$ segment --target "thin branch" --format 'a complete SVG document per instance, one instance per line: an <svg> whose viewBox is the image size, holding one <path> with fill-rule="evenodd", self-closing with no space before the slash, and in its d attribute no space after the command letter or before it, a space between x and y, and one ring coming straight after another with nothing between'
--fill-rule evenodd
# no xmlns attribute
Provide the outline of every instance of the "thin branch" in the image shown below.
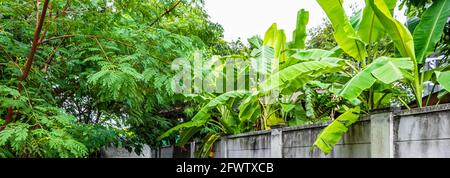
<svg viewBox="0 0 450 178"><path fill-rule="evenodd" d="M53 40L62 39L74 37L77 35L64 35L62 36L54 37L46 39L41 41L40 44L43 44Z"/></svg>
<svg viewBox="0 0 450 178"><path fill-rule="evenodd" d="M64 39L57 45L57 46L53 48L53 50L45 62L44 70L43 68L44 73L47 73L49 66L51 63L58 49L61 45L63 43Z"/></svg>
<svg viewBox="0 0 450 178"><path fill-rule="evenodd" d="M168 9L163 13L156 19L149 25L152 26L157 23L160 19L167 15L177 7L181 2L181 0L178 0L178 1L174 3L174 5L170 8Z"/></svg>
<svg viewBox="0 0 450 178"><path fill-rule="evenodd" d="M105 38L100 36L90 35L64 35L62 36L52 37L44 40L40 43L42 44L47 43L53 40L63 39L75 37L80 36L80 37L93 38L97 38L104 39L110 41L119 43L129 47L134 47L134 45L126 43L127 42L118 41L120 40L115 40L111 38Z"/></svg>
<svg viewBox="0 0 450 178"><path fill-rule="evenodd" d="M99 41L98 40L98 39L94 37L94 38L96 42L99 46L100 48L107 60L111 62L111 61L108 57L106 52Z"/></svg>

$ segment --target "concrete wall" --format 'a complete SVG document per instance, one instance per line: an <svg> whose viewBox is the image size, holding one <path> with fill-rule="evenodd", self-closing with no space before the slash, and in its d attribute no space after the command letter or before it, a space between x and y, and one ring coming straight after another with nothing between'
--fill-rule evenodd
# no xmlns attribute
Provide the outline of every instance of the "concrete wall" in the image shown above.
<svg viewBox="0 0 450 178"><path fill-rule="evenodd" d="M398 111L376 112L361 118L358 122L354 124L335 147L329 155L325 155L315 147L311 152L311 147L317 137L328 124L311 125L307 126L279 128L268 131L263 131L222 137L214 146L214 157L219 158L450 158L450 104L412 110ZM178 151L172 146L152 150L153 158L171 158L181 156L175 152ZM200 149L200 143L197 141L191 143L189 147L190 153L185 153L190 157L194 158L194 150ZM109 154L123 154L117 151Z"/></svg>
<svg viewBox="0 0 450 178"><path fill-rule="evenodd" d="M149 146L147 145L146 144L143 148L142 153L141 155L138 155L134 152L129 152L127 149L123 148L110 147L103 149L102 148L101 154L103 158L154 158L154 153L152 156L152 152L153 152Z"/></svg>
<svg viewBox="0 0 450 178"><path fill-rule="evenodd" d="M239 135L236 135L227 137L226 147L227 154L227 158L269 158L270 156L271 135L271 131L264 131L260 132L257 132Z"/></svg>
<svg viewBox="0 0 450 178"><path fill-rule="evenodd" d="M223 137L215 146L215 157L218 158L342 158L363 158L371 156L370 149L370 120L365 118L351 127L348 132L329 155L325 155L316 148L310 151L312 145L319 134L328 124L313 125L297 127L280 128L269 131L265 131L229 136Z"/></svg>
<svg viewBox="0 0 450 178"><path fill-rule="evenodd" d="M328 155L323 154L323 153L315 147L311 152L311 147L320 133L326 126L326 124L321 125L317 125L305 127L300 127L288 128L282 129L283 135L283 143L282 152L284 158L363 158L370 157L371 153L370 152L371 141L370 134L370 120L364 120L353 125L340 141L334 148L332 152Z"/></svg>
<svg viewBox="0 0 450 178"><path fill-rule="evenodd" d="M324 124L296 127L280 128L269 131L258 132L229 136L224 136L215 146L215 157L218 158L291 158L437 158L450 158L450 103L438 106L411 110L399 111L374 112L368 116L362 117L358 122L354 124L335 147L329 155L326 155L316 148L310 149L319 134L329 124Z"/></svg>
<svg viewBox="0 0 450 178"><path fill-rule="evenodd" d="M394 130L396 131L394 135L394 145L395 149L394 156L401 158L407 158L411 157L420 158L438 158L443 157L450 158L450 114L449 107L442 106L431 108L426 108L413 111L406 111L396 114L398 115L394 123Z"/></svg>
<svg viewBox="0 0 450 178"><path fill-rule="evenodd" d="M167 147L163 147L159 149L159 153L157 157L158 158L173 158L174 154L174 146L165 146Z"/></svg>

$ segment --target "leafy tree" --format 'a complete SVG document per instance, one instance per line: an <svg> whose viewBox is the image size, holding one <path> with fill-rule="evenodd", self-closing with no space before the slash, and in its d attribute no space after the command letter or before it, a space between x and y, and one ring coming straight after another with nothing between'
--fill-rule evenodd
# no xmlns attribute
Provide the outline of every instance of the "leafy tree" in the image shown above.
<svg viewBox="0 0 450 178"><path fill-rule="evenodd" d="M168 70L168 65L177 57L187 57L196 50L212 52L222 48L229 48L222 38L223 29L220 25L210 22L203 8L203 2L195 0L117 0L113 1L105 0L92 1L88 0L5 0L0 2L0 116L2 117L0 133L1 155L23 157L85 157L103 147L111 144L137 147L137 153L142 143L158 145L157 137L174 122L174 118L167 118L159 111L167 109L183 101L183 97L177 96L172 92L170 81L173 71ZM118 139L120 135L125 137L127 141L123 143ZM127 130L115 129L127 127Z"/></svg>
<svg viewBox="0 0 450 178"><path fill-rule="evenodd" d="M307 47L310 49L318 49L331 50L337 46L337 44L330 34L334 34L334 30L328 20L323 19L325 20L318 26L311 29L309 33L310 33L311 39L307 41Z"/></svg>

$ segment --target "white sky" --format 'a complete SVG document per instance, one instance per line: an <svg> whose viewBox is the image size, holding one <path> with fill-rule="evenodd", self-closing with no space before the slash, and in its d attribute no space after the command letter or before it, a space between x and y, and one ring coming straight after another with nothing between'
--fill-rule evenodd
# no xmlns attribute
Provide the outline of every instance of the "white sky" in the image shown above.
<svg viewBox="0 0 450 178"><path fill-rule="evenodd" d="M247 38L257 35L264 36L265 31L269 28L272 23L276 22L279 28L286 30L287 39L291 40L292 36L292 32L295 28L296 24L297 11L304 7L310 14L308 29L317 26L322 23L322 19L326 17L324 12L315 0L205 0L205 6L206 10L210 16L211 21L221 24L225 28L224 36L227 41L231 41L240 38L245 42ZM344 4L347 14L351 14L351 10L350 5L355 5L358 7L364 7L364 1L360 0L345 0Z"/></svg>

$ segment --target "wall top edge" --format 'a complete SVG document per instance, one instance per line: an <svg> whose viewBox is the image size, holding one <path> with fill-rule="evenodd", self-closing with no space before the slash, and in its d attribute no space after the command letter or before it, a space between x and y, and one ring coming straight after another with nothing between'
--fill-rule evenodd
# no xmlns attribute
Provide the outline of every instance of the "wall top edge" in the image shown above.
<svg viewBox="0 0 450 178"><path fill-rule="evenodd" d="M441 105L425 107L421 108L417 108L409 110L403 110L395 112L394 110L394 116L403 116L414 115L430 113L437 112L446 111L450 111L450 104L441 104Z"/></svg>
<svg viewBox="0 0 450 178"><path fill-rule="evenodd" d="M230 135L224 136L229 139L243 137L253 136L264 135L269 135L271 134L271 130L263 130L265 131L261 131L251 132L245 133L234 135Z"/></svg>

